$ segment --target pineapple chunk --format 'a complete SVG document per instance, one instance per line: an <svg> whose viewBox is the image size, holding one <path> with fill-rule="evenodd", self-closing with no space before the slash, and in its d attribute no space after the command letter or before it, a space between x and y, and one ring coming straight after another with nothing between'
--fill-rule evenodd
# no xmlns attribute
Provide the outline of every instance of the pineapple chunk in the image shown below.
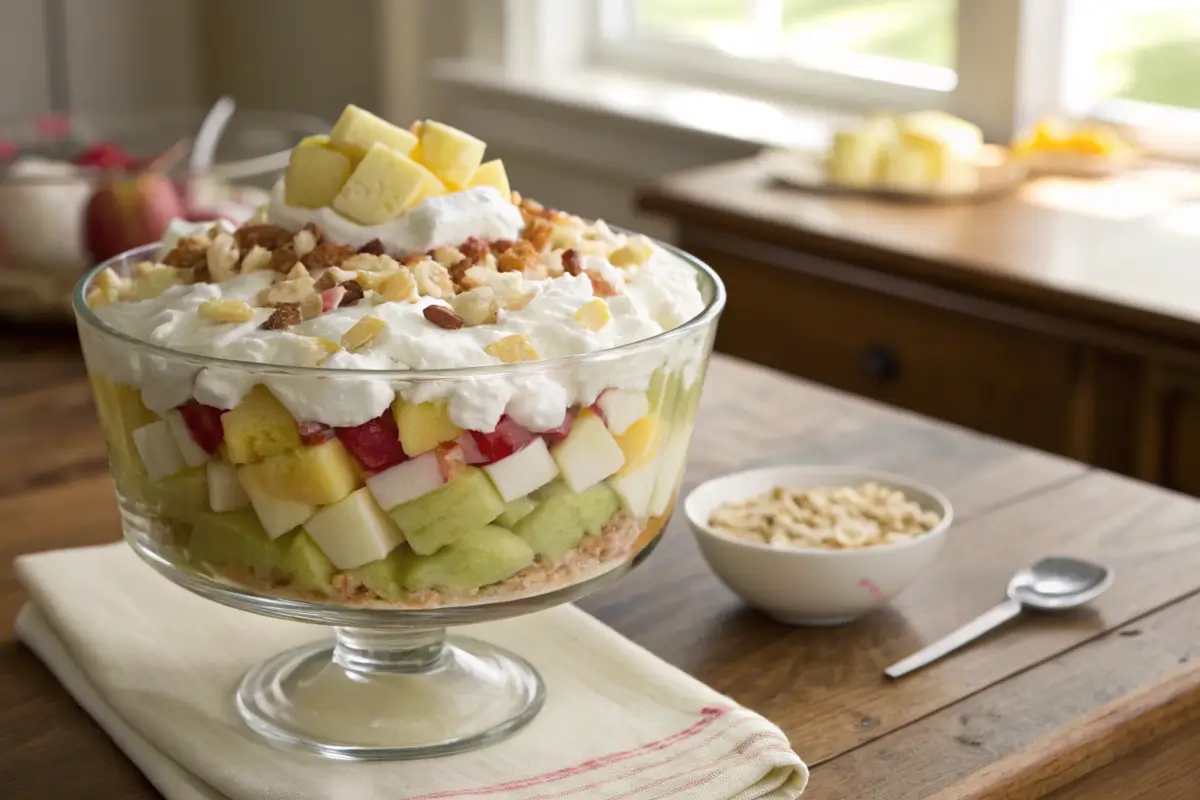
<svg viewBox="0 0 1200 800"><path fill-rule="evenodd" d="M427 120L420 127L420 152L423 164L453 190L461 189L469 185L482 162L486 146L483 141L443 123Z"/></svg>
<svg viewBox="0 0 1200 800"><path fill-rule="evenodd" d="M652 413L646 415L630 426L624 433L614 436L625 457L625 463L618 474L625 475L635 472L653 460L665 442L669 431L667 426L663 425L656 414Z"/></svg>
<svg viewBox="0 0 1200 800"><path fill-rule="evenodd" d="M428 170L405 156L377 142L371 148L355 170L332 203L333 209L356 222L366 225L382 224L393 219L418 200L423 189L429 186Z"/></svg>
<svg viewBox="0 0 1200 800"><path fill-rule="evenodd" d="M462 430L449 419L446 402L429 402L413 404L397 399L393 404L393 411L397 424L401 446L407 456L412 458L432 450L443 442L454 440L462 434Z"/></svg>
<svg viewBox="0 0 1200 800"><path fill-rule="evenodd" d="M352 159L346 154L330 146L328 136L312 136L304 139L291 151L285 182L285 203L290 206L304 208L321 208L331 204L353 172L354 166Z"/></svg>
<svg viewBox="0 0 1200 800"><path fill-rule="evenodd" d="M133 437L133 431L157 421L156 415L145 407L138 391L130 386L112 382L98 373L91 373L90 377L92 385L96 409L106 438L114 477L122 494L135 498L140 497L147 477Z"/></svg>
<svg viewBox="0 0 1200 800"><path fill-rule="evenodd" d="M221 416L225 444L230 462L242 464L290 452L301 446L297 423L284 406L263 385L256 385L236 407Z"/></svg>
<svg viewBox="0 0 1200 800"><path fill-rule="evenodd" d="M280 454L246 466L242 470L243 479L248 480L265 492L283 499L314 506L324 505L337 502L362 485L355 463L341 442L336 438L312 447L302 447L289 453Z"/></svg>
<svg viewBox="0 0 1200 800"><path fill-rule="evenodd" d="M510 183L503 163L499 158L482 164L475 173L470 182L469 187L489 186L498 190L503 198L508 198L511 194Z"/></svg>
<svg viewBox="0 0 1200 800"><path fill-rule="evenodd" d="M398 127L363 109L351 104L346 107L331 131L330 138L335 144L357 149L364 153L378 142L404 155L410 155L418 143L417 137L407 130Z"/></svg>

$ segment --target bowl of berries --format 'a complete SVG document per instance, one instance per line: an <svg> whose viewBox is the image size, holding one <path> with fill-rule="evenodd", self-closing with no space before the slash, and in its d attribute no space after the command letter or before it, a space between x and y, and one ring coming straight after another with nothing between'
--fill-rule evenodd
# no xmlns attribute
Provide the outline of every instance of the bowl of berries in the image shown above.
<svg viewBox="0 0 1200 800"><path fill-rule="evenodd" d="M126 250L160 240L171 219L242 221L267 200L266 190L287 164L287 150L303 137L326 127L321 120L297 114L240 110L229 119L216 144L211 163L196 170L193 145L206 113L200 109L117 115L52 115L0 123L0 315L19 320L70 321L70 289L89 266Z"/></svg>

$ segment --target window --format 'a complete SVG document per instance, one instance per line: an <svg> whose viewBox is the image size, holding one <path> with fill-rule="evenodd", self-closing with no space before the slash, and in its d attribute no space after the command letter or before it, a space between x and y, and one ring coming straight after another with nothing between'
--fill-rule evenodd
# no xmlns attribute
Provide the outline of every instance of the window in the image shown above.
<svg viewBox="0 0 1200 800"><path fill-rule="evenodd" d="M1097 85L1094 89L1100 98L1180 107L1200 111L1200 2L1196 0L1100 0L1097 11L1102 12L1097 38Z"/></svg>

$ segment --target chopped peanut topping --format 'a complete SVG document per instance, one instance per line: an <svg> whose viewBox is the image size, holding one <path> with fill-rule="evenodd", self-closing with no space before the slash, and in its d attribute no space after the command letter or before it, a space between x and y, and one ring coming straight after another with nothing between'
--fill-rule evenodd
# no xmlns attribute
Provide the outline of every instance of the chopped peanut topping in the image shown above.
<svg viewBox="0 0 1200 800"><path fill-rule="evenodd" d="M574 321L585 330L596 332L606 326L611 319L611 313L607 303L599 298L593 298L578 309L574 316Z"/></svg>
<svg viewBox="0 0 1200 800"><path fill-rule="evenodd" d="M405 268L401 268L395 272L382 278L377 289L384 300L392 302L415 301L418 295L416 282L410 271ZM378 273L370 273L374 276Z"/></svg>
<svg viewBox="0 0 1200 800"><path fill-rule="evenodd" d="M499 303L493 290L486 286L473 289L455 296L451 301L453 308L467 326L473 326L496 323L499 310Z"/></svg>
<svg viewBox="0 0 1200 800"><path fill-rule="evenodd" d="M317 237L314 231L306 228L297 233L293 239L293 245L297 256L302 257L312 252L317 246Z"/></svg>
<svg viewBox="0 0 1200 800"><path fill-rule="evenodd" d="M197 311L198 315L204 318L223 323L239 323L246 322L253 318L254 311L245 301L229 298L212 298L201 304Z"/></svg>
<svg viewBox="0 0 1200 800"><path fill-rule="evenodd" d="M355 350L365 345L387 328L386 322L381 318L374 316L365 316L342 335L341 345L348 350Z"/></svg>
<svg viewBox="0 0 1200 800"><path fill-rule="evenodd" d="M308 270L303 264L298 262L292 268L288 273L286 277L288 280L293 281L302 278L310 277Z"/></svg>
<svg viewBox="0 0 1200 800"><path fill-rule="evenodd" d="M278 306L271 315L259 328L266 330L276 330L285 329L302 321L302 313L298 303L286 303Z"/></svg>
<svg viewBox="0 0 1200 800"><path fill-rule="evenodd" d="M371 272L385 272L393 270L400 266L396 260L384 254L359 253L348 258L340 265L341 269L348 271Z"/></svg>
<svg viewBox="0 0 1200 800"><path fill-rule="evenodd" d="M266 290L265 305L277 305L301 302L306 297L314 293L315 281L310 277L305 276L276 283Z"/></svg>
<svg viewBox="0 0 1200 800"><path fill-rule="evenodd" d="M512 363L538 360L540 356L527 336L523 334L514 334L498 340L485 347L485 352L499 359L505 363Z"/></svg>
<svg viewBox="0 0 1200 800"><path fill-rule="evenodd" d="M425 259L412 266L411 271L416 281L417 289L421 295L441 299L445 299L454 296L454 287L448 271L445 267L431 259Z"/></svg>
<svg viewBox="0 0 1200 800"><path fill-rule="evenodd" d="M256 245L242 258L241 267L242 274L271 269L272 255L270 251L260 245Z"/></svg>
<svg viewBox="0 0 1200 800"><path fill-rule="evenodd" d="M162 264L151 264L148 268L142 269L148 261L135 267L135 272L140 273L134 280L132 286L132 295L135 300L151 299L157 297L171 287L181 282L182 271Z"/></svg>
<svg viewBox="0 0 1200 800"><path fill-rule="evenodd" d="M213 239L206 253L206 262L209 278L213 281L222 281L232 277L236 274L240 254L236 246L234 238L230 233L220 232Z"/></svg>

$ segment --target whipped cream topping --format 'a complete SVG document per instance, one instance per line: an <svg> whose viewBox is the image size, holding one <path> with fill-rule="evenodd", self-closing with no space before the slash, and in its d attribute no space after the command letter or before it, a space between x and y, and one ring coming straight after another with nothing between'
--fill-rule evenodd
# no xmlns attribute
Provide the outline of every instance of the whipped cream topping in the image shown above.
<svg viewBox="0 0 1200 800"><path fill-rule="evenodd" d="M626 356L524 374L431 381L406 381L394 371L501 365L500 360L486 352L487 345L512 334L524 334L544 360L598 352L651 337L697 316L705 307L692 266L661 249L645 264L620 270L601 257L583 257L582 268L601 272L623 292L605 299L612 319L598 331L585 330L574 321L576 311L595 296L587 274L521 281L535 296L522 310L500 312L497 323L447 331L431 323L422 314L427 306L446 302L423 296L411 302L386 302L372 293L356 305L339 308L285 330L260 330L271 309L261 308L245 323L219 323L197 315L198 306L211 298L253 299L273 282L273 272L254 272L221 282L175 286L153 299L109 305L94 311L106 325L137 339L187 353L266 365L314 366L313 336L336 342L363 316L376 315L388 324L363 352L338 351L320 363L322 368L391 371L389 375L300 376L214 366L201 368L140 351L104 337L84 337L90 367L113 380L140 387L145 404L159 415L191 399L224 409L233 408L257 382L265 384L296 418L337 426L359 425L383 413L397 395L412 402L446 399L451 419L462 428L490 432L504 413L531 430L548 430L561 425L569 406L592 403L604 388L647 389L653 372L664 367L683 372L685 385L691 386L699 373L707 331ZM458 244L472 235L487 240L520 236L521 214L494 190L471 190L427 200L393 223L365 228L318 211L271 207L270 221L296 231L308 220L321 225L329 238L354 244L378 238L394 251L422 251L443 244Z"/></svg>
<svg viewBox="0 0 1200 800"><path fill-rule="evenodd" d="M268 209L268 221L294 231L300 230L307 223L318 224L330 240L357 248L377 238L391 254L400 256L427 252L439 246L456 246L473 236L484 241L513 240L518 238L524 226L520 211L493 187L477 187L425 199L392 221L380 225L368 226L357 224L328 207L310 209L288 206L284 199L284 183L281 179L274 187Z"/></svg>

